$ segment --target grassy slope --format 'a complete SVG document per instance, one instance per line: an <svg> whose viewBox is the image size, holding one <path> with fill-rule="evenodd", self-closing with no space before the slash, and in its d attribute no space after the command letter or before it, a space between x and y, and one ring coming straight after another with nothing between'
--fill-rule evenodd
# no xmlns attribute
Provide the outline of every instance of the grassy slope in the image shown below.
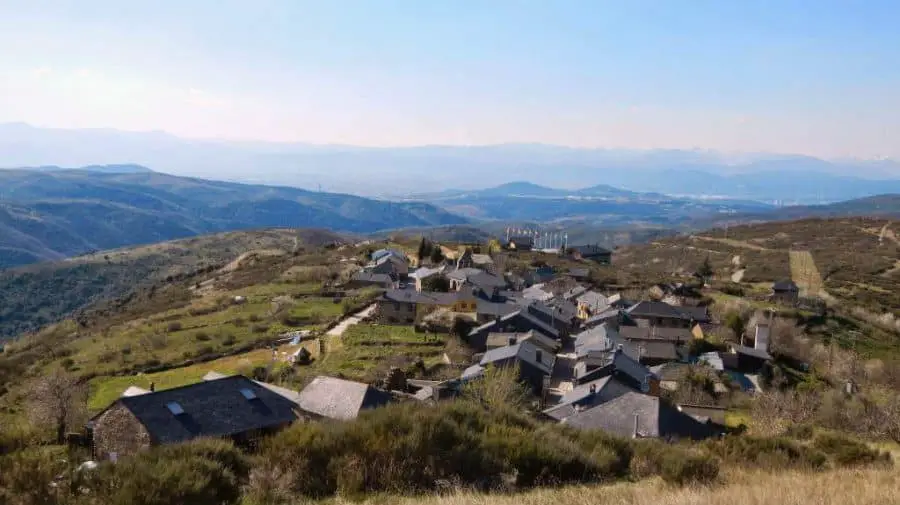
<svg viewBox="0 0 900 505"><path fill-rule="evenodd" d="M682 236L659 240L650 244L621 248L612 258L618 274L638 283L647 284L666 278L677 278L689 275L708 257L716 273L716 282L729 283L732 273L739 269L745 270L740 286L747 294L764 295L774 281L794 277L799 286L821 292L822 287L834 313L820 325L812 324L807 331L824 339L835 338L844 346L855 347L865 355L881 357L887 355L900 356L900 326L895 323L900 314L900 270L893 269L900 257L900 245L891 231L899 226L890 220L866 218L843 218L839 219L810 219L798 221L766 223L711 230L692 236ZM730 297L718 296L721 302Z"/></svg>
<svg viewBox="0 0 900 505"><path fill-rule="evenodd" d="M135 289L161 282L167 278L191 275L202 269L218 269L247 251L275 249L291 252L298 247L318 247L324 243L343 239L340 235L322 230L298 230L281 229L247 232L232 232L98 253L67 260L0 271L0 340L18 335L69 316L87 307L119 297Z"/></svg>
<svg viewBox="0 0 900 505"><path fill-rule="evenodd" d="M674 488L656 480L601 486L583 486L554 489L546 488L515 495L489 495L465 493L425 498L403 498L392 496L375 496L362 501L367 505L395 504L402 505L547 505L564 503L602 505L811 505L885 505L898 503L900 495L900 471L896 468L888 470L871 469L830 471L816 474L797 472L773 474L756 471L750 472L735 471L726 476L722 484L710 487ZM333 502L340 504L352 502L340 499Z"/></svg>

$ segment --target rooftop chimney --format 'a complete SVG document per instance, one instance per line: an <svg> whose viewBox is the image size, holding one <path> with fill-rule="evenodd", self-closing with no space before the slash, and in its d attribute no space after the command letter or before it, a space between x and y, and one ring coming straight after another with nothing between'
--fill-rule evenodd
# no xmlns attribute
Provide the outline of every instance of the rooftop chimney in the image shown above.
<svg viewBox="0 0 900 505"><path fill-rule="evenodd" d="M535 351L535 358L537 362L541 363L543 362L542 357L542 350L539 349Z"/></svg>
<svg viewBox="0 0 900 505"><path fill-rule="evenodd" d="M632 438L638 438L639 426L639 414L635 413L634 416L634 420Z"/></svg>
<svg viewBox="0 0 900 505"><path fill-rule="evenodd" d="M591 384L589 388L590 395L591 394L596 394L597 390L596 384Z"/></svg>
<svg viewBox="0 0 900 505"><path fill-rule="evenodd" d="M509 345L515 345L517 342L517 338L515 335L508 337L508 341Z"/></svg>

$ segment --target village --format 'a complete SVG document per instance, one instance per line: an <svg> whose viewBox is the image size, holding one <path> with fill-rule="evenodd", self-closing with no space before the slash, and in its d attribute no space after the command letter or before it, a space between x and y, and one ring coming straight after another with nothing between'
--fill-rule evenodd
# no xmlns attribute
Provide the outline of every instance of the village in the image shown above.
<svg viewBox="0 0 900 505"><path fill-rule="evenodd" d="M422 237L417 255L389 246L371 251L365 263L345 281L348 287L378 289L374 303L347 318L329 332L338 338L345 327L362 322L385 327L406 326L427 333L442 332L457 336L471 351L471 363L454 363L458 373L447 379L420 378L393 366L385 380L372 384L321 374L299 391L247 376L208 372L200 382L163 390L129 387L117 401L92 418L87 427L95 460L116 460L149 446L182 442L201 437L224 437L247 443L297 422L353 420L363 411L398 402L422 403L422 408L461 395L470 385L492 380L494 370L513 371L529 393L534 414L544 421L631 438L652 438L670 441L716 437L737 429L726 417L729 407L716 399L735 391L749 396L760 390L771 358L769 348L773 314L762 310L736 339L726 342L719 338L723 322L714 319L702 301L703 271L680 283L658 284L639 297L606 290L592 275L592 267L610 268L613 252L594 243L539 250L532 235L512 236L487 244L438 245ZM790 279L772 284L769 301L789 307L798 303L800 289ZM565 270L538 259L515 271L510 266L523 256L566 259ZM301 367L310 360L310 352L303 348L286 358ZM680 391L691 381L701 384L702 392ZM297 331L293 338L298 341L305 335Z"/></svg>

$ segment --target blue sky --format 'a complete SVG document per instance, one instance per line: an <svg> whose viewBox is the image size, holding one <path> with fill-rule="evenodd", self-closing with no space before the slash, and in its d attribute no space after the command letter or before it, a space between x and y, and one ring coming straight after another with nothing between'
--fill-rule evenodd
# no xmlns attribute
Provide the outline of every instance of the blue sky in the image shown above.
<svg viewBox="0 0 900 505"><path fill-rule="evenodd" d="M209 0L134 2L115 0L0 0L0 122L23 121L42 126L165 130L182 136L369 145L470 144L537 142L589 147L676 148L793 152L824 156L900 156L900 2L874 0L740 1L537 1L465 0L393 1Z"/></svg>

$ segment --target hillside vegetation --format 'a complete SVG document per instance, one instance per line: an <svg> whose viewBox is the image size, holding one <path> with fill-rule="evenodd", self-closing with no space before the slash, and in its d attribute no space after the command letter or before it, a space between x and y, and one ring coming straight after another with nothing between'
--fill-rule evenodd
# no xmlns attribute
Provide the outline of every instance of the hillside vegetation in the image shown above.
<svg viewBox="0 0 900 505"><path fill-rule="evenodd" d="M824 321L829 325L816 331L825 339L837 338L843 345L858 346L861 353L900 356L900 239L900 222L881 218L844 218L839 219L809 219L797 221L751 224L715 229L691 235L662 239L649 244L622 248L614 255L614 266L620 276L635 282L652 282L661 278L675 279L691 277L707 257L714 271L714 285L759 300L766 299L773 282L791 278L801 289L801 296L823 298L834 317ZM822 321L813 318L807 322L813 326Z"/></svg>
<svg viewBox="0 0 900 505"><path fill-rule="evenodd" d="M23 170L0 170L0 268L68 257L88 252L138 244L145 244L217 232L268 227L317 227L350 232L368 232L392 228L460 224L466 220L426 203L394 203L341 194L312 192L295 188L251 185L178 177L149 171L103 172L88 170L33 171Z"/></svg>
<svg viewBox="0 0 900 505"><path fill-rule="evenodd" d="M282 251L289 254L345 240L341 235L323 230L294 230L283 229L251 232L232 232L86 255L71 259L4 270L0 270L0 341L28 332L73 315L88 307L113 300L165 281L181 280L218 271L243 254L252 251Z"/></svg>

